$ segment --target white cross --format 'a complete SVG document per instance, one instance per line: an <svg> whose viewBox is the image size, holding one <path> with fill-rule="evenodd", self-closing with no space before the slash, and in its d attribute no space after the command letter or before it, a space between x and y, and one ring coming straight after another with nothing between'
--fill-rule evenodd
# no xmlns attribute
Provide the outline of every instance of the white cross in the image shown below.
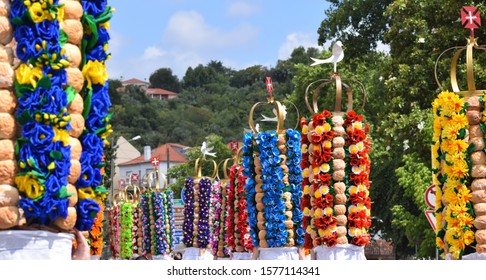
<svg viewBox="0 0 486 280"><path fill-rule="evenodd" d="M151 162L153 166L158 166L158 165L160 161L159 162L158 158L153 158Z"/></svg>
<svg viewBox="0 0 486 280"><path fill-rule="evenodd" d="M472 11L468 11L469 15L467 17L466 15L466 20L467 20L471 23L469 24L473 24L473 20L478 18L475 16L473 16Z"/></svg>

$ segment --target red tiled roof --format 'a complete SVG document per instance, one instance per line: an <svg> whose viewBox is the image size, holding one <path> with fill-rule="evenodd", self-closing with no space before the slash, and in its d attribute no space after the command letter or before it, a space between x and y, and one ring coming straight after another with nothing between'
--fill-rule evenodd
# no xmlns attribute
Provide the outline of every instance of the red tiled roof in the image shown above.
<svg viewBox="0 0 486 280"><path fill-rule="evenodd" d="M160 95L177 95L177 93L163 89L157 88L150 88L146 89L146 91L147 94Z"/></svg>
<svg viewBox="0 0 486 280"><path fill-rule="evenodd" d="M130 79L127 80L123 81L122 80L122 84L137 84L142 83L149 84L149 82L148 82L134 78Z"/></svg>
<svg viewBox="0 0 486 280"><path fill-rule="evenodd" d="M170 162L176 162L181 163L190 162L187 158L176 149L186 148L187 147L179 144L171 143L167 143L158 147L151 152L151 157L154 156L158 157L160 161L167 161L167 146L169 151L169 158ZM130 161L119 164L119 166L124 166L137 164L142 163L150 162L150 160L144 160L144 154Z"/></svg>

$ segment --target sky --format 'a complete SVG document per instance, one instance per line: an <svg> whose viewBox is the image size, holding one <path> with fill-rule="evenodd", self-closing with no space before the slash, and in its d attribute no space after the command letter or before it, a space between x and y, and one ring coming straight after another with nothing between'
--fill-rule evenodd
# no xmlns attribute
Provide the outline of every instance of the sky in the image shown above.
<svg viewBox="0 0 486 280"><path fill-rule="evenodd" d="M188 67L196 67L200 64L205 65L212 60L221 61L223 65L235 70L240 70L255 65L273 67L279 59L287 59L294 48L301 46L323 48L317 45L318 36L317 31L325 16L324 12L329 4L324 0L141 0L137 1L117 0L109 0L108 4L116 9L110 22L110 38L108 51L113 55L107 62L107 70L110 78L124 80L134 78L148 81L151 74L159 68L170 68L178 78L182 79Z"/></svg>

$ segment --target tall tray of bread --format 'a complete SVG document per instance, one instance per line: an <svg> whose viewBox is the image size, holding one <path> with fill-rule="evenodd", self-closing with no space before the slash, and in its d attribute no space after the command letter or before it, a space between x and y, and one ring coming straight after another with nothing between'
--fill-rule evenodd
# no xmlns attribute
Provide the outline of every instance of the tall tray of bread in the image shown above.
<svg viewBox="0 0 486 280"><path fill-rule="evenodd" d="M207 159L204 152L202 157L196 159L194 166L194 176L186 178L183 189L184 193L184 206L183 237L182 242L185 248L183 256L183 260L213 260L214 258L211 241L213 234L213 223L211 203L211 196L214 188L213 184L217 174L217 163L213 160ZM213 171L211 176L203 175L202 172L204 162L213 166Z"/></svg>
<svg viewBox="0 0 486 280"><path fill-rule="evenodd" d="M243 174L242 157L242 148L239 148L235 154L233 163L229 169L229 182L227 190L227 211L225 243L231 255L231 260L247 260L252 259L253 251L254 247L250 233L250 229L248 217L248 209L246 185L247 176Z"/></svg>
<svg viewBox="0 0 486 280"><path fill-rule="evenodd" d="M334 61L334 71L330 78L319 79L309 84L305 93L305 101L310 114L301 118L300 124L302 131L301 143L302 147L302 160L303 178L302 185L303 193L301 205L304 213L303 226L306 232L304 248L309 251L314 259L329 260L365 260L364 248L370 241L369 228L371 224L371 201L369 197L370 183L369 179L370 169L370 160L368 155L370 148L369 126L364 117L353 110L353 94L350 84L341 77L336 68L336 61ZM319 110L318 105L318 94L325 90L331 91L335 86L335 104L333 112L327 109ZM333 44L333 56L343 55L341 41ZM342 97L344 91L347 95L347 111L342 111ZM312 104L308 99L312 93ZM322 64L316 61L312 66ZM361 83L355 82L361 87Z"/></svg>
<svg viewBox="0 0 486 280"><path fill-rule="evenodd" d="M461 9L463 27L470 29L470 36L466 40L466 45L453 47L446 50L436 59L435 74L436 81L441 91L432 104L434 119L433 127L432 156L433 181L436 197L434 210L436 221L436 245L442 258L455 260L462 259L486 259L486 158L484 141L486 129L486 120L485 91L476 87L475 75L474 70L480 65L473 57L483 55L486 47L478 44L479 38L474 37L474 29L479 28L481 24L479 8L466 6ZM451 51L455 51L451 60L449 78L451 88L444 87L439 80L438 65Z"/></svg>
<svg viewBox="0 0 486 280"><path fill-rule="evenodd" d="M253 253L253 259L268 260L300 260L300 249L304 242L304 232L302 228L302 212L300 208L302 175L301 164L300 134L297 130L290 128L285 128L284 122L285 118L284 106L272 96L273 88L270 77L267 77L267 88L269 95L266 101L258 102L253 105L249 114L249 125L251 130L244 135L243 144L243 174L247 176L246 191L250 232L254 248ZM255 109L261 106L273 108L277 124L275 129L264 130L255 125L254 115Z"/></svg>
<svg viewBox="0 0 486 280"><path fill-rule="evenodd" d="M37 1L1 0L0 5L0 173L0 259L71 259L72 247L77 245L74 239L74 229L81 231L90 243L92 258L98 259L102 249L102 229L99 222L102 217L107 191L104 185L104 148L111 130L109 109L110 103L105 62L109 58L108 47L109 36L108 30L112 9L105 1L100 5L91 0L76 1L69 0Z"/></svg>

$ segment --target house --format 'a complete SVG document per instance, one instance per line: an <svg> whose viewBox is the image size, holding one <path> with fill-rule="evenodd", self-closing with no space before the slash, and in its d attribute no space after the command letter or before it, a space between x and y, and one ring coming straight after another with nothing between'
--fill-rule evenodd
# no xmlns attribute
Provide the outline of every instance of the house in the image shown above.
<svg viewBox="0 0 486 280"><path fill-rule="evenodd" d="M130 79L127 80L123 81L122 82L122 86L125 87L129 85L138 86L143 87L141 88L147 89L150 85L150 83L145 81L134 78Z"/></svg>
<svg viewBox="0 0 486 280"><path fill-rule="evenodd" d="M120 175L119 164L133 159L138 157L142 154L129 142L132 140L128 140L121 136L120 136L117 141L115 145L116 149L116 156L114 162L113 184L114 190L118 190L121 182L122 187L126 182L123 180L119 180L121 179Z"/></svg>
<svg viewBox="0 0 486 280"><path fill-rule="evenodd" d="M167 143L158 147L152 151L150 146L144 146L144 154L131 160L119 164L120 172L121 176L128 182L134 183L132 179L137 179L136 185L139 185L141 181L145 179L148 175L154 171L154 167L157 166L159 173L167 174L167 170L179 164L189 162L189 160L185 155L186 150L190 148L176 143ZM175 182L176 178L169 178L167 183L171 183ZM160 187L163 187L163 179L160 178Z"/></svg>
<svg viewBox="0 0 486 280"><path fill-rule="evenodd" d="M177 93L165 89L157 88L150 88L150 83L145 81L144 81L134 78L128 80L122 81L122 87L118 88L117 91L120 92L125 92L125 88L130 85L134 86L138 86L144 90L146 94L154 99L162 100L166 100L171 99L177 97Z"/></svg>
<svg viewBox="0 0 486 280"><path fill-rule="evenodd" d="M147 95L148 95L154 99L165 100L171 99L177 97L177 93L163 89L157 88L149 88L145 91Z"/></svg>

